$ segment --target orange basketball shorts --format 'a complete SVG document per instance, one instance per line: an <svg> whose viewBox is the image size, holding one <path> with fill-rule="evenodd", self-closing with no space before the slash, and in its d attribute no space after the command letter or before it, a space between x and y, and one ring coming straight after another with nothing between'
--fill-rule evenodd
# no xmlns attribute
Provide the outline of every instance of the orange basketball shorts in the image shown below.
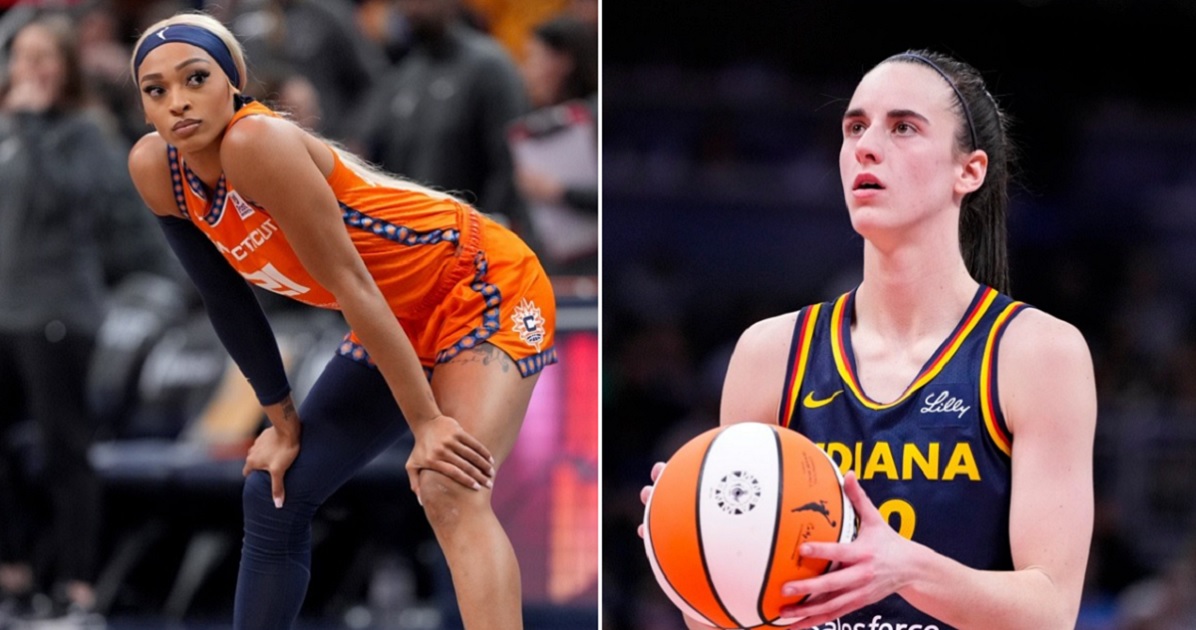
<svg viewBox="0 0 1196 630"><path fill-rule="evenodd" d="M458 279L449 286L437 288L437 304L413 316L400 316L400 321L412 343L422 364L429 375L436 365L448 362L461 354L486 343L496 346L513 359L524 377L536 374L546 366L557 362L554 340L556 304L550 280L534 253L520 238L508 229L479 214L475 214L473 229L463 230ZM354 332L350 333L340 348L340 354L365 362L370 361Z"/></svg>

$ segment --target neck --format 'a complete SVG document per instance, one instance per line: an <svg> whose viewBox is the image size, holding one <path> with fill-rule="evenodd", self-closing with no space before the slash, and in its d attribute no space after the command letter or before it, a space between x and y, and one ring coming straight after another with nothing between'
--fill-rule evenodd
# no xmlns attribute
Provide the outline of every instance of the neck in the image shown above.
<svg viewBox="0 0 1196 630"><path fill-rule="evenodd" d="M929 335L936 336L955 326L975 295L978 284L969 274L958 247L956 238L950 241L937 240L933 243L952 242L955 246L947 247L932 245L927 241L915 241L889 247L878 246L869 240L865 241L863 280L857 292L855 302L856 326L864 325L889 338L911 340Z"/></svg>
<svg viewBox="0 0 1196 630"><path fill-rule="evenodd" d="M220 140L218 139L200 150L188 152L180 152L188 167L208 187L214 187L223 173L220 157Z"/></svg>

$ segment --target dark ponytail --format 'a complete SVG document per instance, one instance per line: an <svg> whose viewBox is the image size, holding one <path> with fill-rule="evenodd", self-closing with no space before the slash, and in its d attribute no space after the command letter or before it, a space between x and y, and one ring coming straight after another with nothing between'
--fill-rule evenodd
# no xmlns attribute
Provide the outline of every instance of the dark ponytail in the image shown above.
<svg viewBox="0 0 1196 630"><path fill-rule="evenodd" d="M956 112L961 120L955 143L961 152L983 149L988 157L987 175L980 188L964 197L961 208L959 230L961 252L969 272L975 280L1008 294L1010 290L1007 244L1007 216L1009 201L1008 190L1014 158L1014 148L1008 134L1009 120L987 89L982 76L974 67L943 54L924 50L912 50L888 58L883 63L894 62L921 63L937 71L952 88L956 96Z"/></svg>

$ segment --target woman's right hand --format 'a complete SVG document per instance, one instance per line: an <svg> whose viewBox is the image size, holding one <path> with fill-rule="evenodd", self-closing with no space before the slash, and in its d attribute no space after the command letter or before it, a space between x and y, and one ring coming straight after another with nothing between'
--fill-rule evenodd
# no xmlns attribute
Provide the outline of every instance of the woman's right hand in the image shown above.
<svg viewBox="0 0 1196 630"><path fill-rule="evenodd" d="M658 479L665 466L665 462L657 462L653 467L650 474L650 478L654 484ZM654 485L647 485L641 489L640 498L642 503L646 506L651 495ZM641 523L637 528L637 533L642 539L643 535L643 526Z"/></svg>
<svg viewBox="0 0 1196 630"><path fill-rule="evenodd" d="M405 466L412 490L422 506L419 482L419 472L424 469L434 470L470 489L480 490L482 486L492 489L495 470L495 461L487 448L463 428L458 421L448 416L440 415L420 425L415 432L415 444Z"/></svg>

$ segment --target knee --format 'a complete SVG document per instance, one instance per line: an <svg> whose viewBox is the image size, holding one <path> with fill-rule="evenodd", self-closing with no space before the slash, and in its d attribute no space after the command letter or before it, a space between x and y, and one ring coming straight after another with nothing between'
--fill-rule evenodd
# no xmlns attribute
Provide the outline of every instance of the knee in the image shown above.
<svg viewBox="0 0 1196 630"><path fill-rule="evenodd" d="M243 509L247 522L251 521L254 517L264 517L268 518L276 516L281 510L275 506L272 493L272 487L270 475L266 471L254 470L245 478L242 493L242 501ZM283 509L292 507L289 503Z"/></svg>
<svg viewBox="0 0 1196 630"><path fill-rule="evenodd" d="M476 490L467 488L438 472L425 469L419 472L420 496L426 516L433 528L439 532L452 529L462 521L471 519L479 512L489 511L491 493L488 489Z"/></svg>

